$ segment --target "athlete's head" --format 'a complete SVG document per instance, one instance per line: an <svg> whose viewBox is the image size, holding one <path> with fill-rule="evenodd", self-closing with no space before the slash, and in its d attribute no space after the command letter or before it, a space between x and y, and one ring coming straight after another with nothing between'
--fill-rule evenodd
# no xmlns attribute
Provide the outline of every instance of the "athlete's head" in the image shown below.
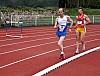
<svg viewBox="0 0 100 76"><path fill-rule="evenodd" d="M82 7L79 7L78 9L78 13L79 15L83 14L83 10Z"/></svg>
<svg viewBox="0 0 100 76"><path fill-rule="evenodd" d="M58 14L61 16L63 16L64 12L64 10L65 9L61 8L58 10Z"/></svg>

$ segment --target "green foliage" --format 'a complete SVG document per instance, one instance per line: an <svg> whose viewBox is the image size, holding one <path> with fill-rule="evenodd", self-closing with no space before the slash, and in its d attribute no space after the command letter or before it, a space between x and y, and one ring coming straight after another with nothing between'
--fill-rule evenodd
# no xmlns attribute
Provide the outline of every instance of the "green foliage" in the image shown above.
<svg viewBox="0 0 100 76"><path fill-rule="evenodd" d="M34 7L53 7L51 6L56 7L57 7L58 3L57 4L58 0L0 0L0 6L3 7L16 7L21 6Z"/></svg>
<svg viewBox="0 0 100 76"><path fill-rule="evenodd" d="M100 9L95 9L87 8L83 8L85 14L90 15L100 15ZM71 16L76 16L77 14L77 8L68 8L68 10L67 8L68 12L64 14L67 14Z"/></svg>
<svg viewBox="0 0 100 76"><path fill-rule="evenodd" d="M18 10L37 10L35 11L40 10L51 10L56 11L60 8L54 7L43 8L37 7L39 8L26 7L22 7L12 8L8 7L6 8L5 6L4 8L0 8L1 11L5 11L9 10L7 11ZM82 8L84 9L84 13L88 15L100 15L100 9L96 9L86 8ZM77 14L77 8L66 8L65 10L65 14L72 16L78 15Z"/></svg>

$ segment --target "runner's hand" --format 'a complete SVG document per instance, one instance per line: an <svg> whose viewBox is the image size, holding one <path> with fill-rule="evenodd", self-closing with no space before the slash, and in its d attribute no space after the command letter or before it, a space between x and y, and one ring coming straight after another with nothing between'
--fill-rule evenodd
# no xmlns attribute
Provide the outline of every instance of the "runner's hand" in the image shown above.
<svg viewBox="0 0 100 76"><path fill-rule="evenodd" d="M69 28L69 32L71 32L71 28Z"/></svg>
<svg viewBox="0 0 100 76"><path fill-rule="evenodd" d="M75 24L74 28L75 30L77 26Z"/></svg>
<svg viewBox="0 0 100 76"><path fill-rule="evenodd" d="M80 25L85 26L87 24L82 24Z"/></svg>
<svg viewBox="0 0 100 76"><path fill-rule="evenodd" d="M57 28L57 26L54 26L54 28Z"/></svg>

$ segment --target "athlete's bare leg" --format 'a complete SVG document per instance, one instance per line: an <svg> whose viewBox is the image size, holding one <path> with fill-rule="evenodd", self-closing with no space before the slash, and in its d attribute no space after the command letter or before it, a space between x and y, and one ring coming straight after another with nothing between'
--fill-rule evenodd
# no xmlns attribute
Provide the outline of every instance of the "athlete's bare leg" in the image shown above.
<svg viewBox="0 0 100 76"><path fill-rule="evenodd" d="M85 37L85 33L81 33L81 40L82 46L82 50L85 50L85 41L84 43Z"/></svg>
<svg viewBox="0 0 100 76"><path fill-rule="evenodd" d="M61 53L59 59L63 59L61 60L65 59L64 48L63 47L63 43L65 36L61 36L58 42L59 47L61 51Z"/></svg>
<svg viewBox="0 0 100 76"><path fill-rule="evenodd" d="M62 53L63 51L64 53L63 44L63 43L65 36L61 36L58 42L59 47Z"/></svg>
<svg viewBox="0 0 100 76"><path fill-rule="evenodd" d="M79 53L79 48L80 36L81 33L77 32L76 33L76 53Z"/></svg>

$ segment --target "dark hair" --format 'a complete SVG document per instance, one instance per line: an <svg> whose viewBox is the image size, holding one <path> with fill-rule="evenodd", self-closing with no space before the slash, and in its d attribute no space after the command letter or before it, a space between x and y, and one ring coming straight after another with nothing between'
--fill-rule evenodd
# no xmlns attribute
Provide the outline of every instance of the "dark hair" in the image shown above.
<svg viewBox="0 0 100 76"><path fill-rule="evenodd" d="M80 7L77 9L82 9L83 12L83 9L84 8Z"/></svg>

